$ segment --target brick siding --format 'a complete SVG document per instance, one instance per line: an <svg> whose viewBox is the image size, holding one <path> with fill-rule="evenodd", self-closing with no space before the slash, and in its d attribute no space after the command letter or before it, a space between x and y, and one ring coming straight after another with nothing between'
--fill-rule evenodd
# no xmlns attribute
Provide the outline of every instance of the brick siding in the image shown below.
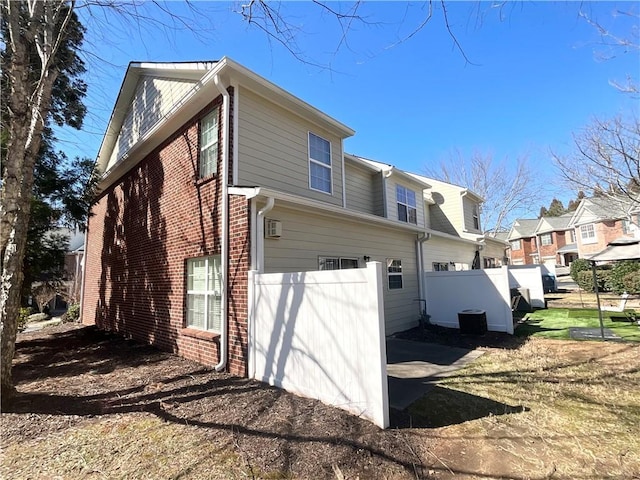
<svg viewBox="0 0 640 480"><path fill-rule="evenodd" d="M141 161L112 186L102 193L93 208L87 231L86 272L82 319L84 324L96 324L99 328L118 332L209 366L219 362L219 335L185 328L186 296L186 259L221 254L221 161L216 175L206 179L197 179L198 152L198 119L220 103L223 97L219 97L158 148ZM238 375L246 375L247 344L247 275L250 259L250 210L246 198L231 196L229 205L230 215L229 276L228 280L229 372Z"/></svg>

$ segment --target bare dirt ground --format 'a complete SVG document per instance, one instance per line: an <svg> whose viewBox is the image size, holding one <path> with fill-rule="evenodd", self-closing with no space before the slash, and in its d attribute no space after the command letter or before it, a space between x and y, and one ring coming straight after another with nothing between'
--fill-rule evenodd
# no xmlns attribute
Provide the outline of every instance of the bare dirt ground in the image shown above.
<svg viewBox="0 0 640 480"><path fill-rule="evenodd" d="M215 373L197 364L117 336L73 324L66 324L19 336L13 376L20 394L13 407L1 415L1 479L150 479L287 478L332 479L547 479L602 478L640 479L638 426L640 422L640 349L638 345L534 340L514 342L488 337L479 342L486 354L469 368L443 382L406 412L392 412L393 429L381 430L366 421L314 400L301 398L254 381ZM430 341L448 341L433 334Z"/></svg>

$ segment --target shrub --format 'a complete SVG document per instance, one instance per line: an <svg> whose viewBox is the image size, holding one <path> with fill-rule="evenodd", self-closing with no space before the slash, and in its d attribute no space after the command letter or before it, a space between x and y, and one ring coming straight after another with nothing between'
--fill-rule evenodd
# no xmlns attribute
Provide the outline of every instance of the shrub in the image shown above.
<svg viewBox="0 0 640 480"><path fill-rule="evenodd" d="M634 271L624 276L623 283L625 287L626 292L635 294L640 293L640 271Z"/></svg>
<svg viewBox="0 0 640 480"><path fill-rule="evenodd" d="M571 263L570 270L570 276L575 282L579 283L578 276L579 273L585 271L591 271L590 261L583 259L576 259Z"/></svg>
<svg viewBox="0 0 640 480"><path fill-rule="evenodd" d="M30 316L33 310L29 307L25 307L20 309L18 321L18 331L22 332L23 331L24 331L28 322Z"/></svg>
<svg viewBox="0 0 640 480"><path fill-rule="evenodd" d="M627 286L625 284L625 277L631 273L640 271L640 263L636 261L622 261L615 263L611 269L607 283L608 288L616 294L621 294L627 290Z"/></svg>
<svg viewBox="0 0 640 480"><path fill-rule="evenodd" d="M580 288L584 290L589 292L593 292L594 290L593 274L592 271L583 271L578 272L576 282ZM603 292L607 291L607 283L610 272L606 270L598 269L596 272L597 283L599 292Z"/></svg>
<svg viewBox="0 0 640 480"><path fill-rule="evenodd" d="M74 304L70 305L65 313L62 318L63 322L76 322L79 320L80 314L80 305L78 304Z"/></svg>

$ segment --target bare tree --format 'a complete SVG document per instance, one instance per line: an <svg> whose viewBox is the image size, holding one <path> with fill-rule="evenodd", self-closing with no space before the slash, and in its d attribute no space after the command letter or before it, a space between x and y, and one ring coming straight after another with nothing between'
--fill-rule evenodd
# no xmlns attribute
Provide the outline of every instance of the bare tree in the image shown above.
<svg viewBox="0 0 640 480"><path fill-rule="evenodd" d="M608 120L595 119L585 128L574 136L574 153L567 156L552 153L560 174L568 187L576 191L583 190L592 194L617 198L624 197L636 202L640 196L640 122L637 116L633 115L628 117L618 116Z"/></svg>
<svg viewBox="0 0 640 480"><path fill-rule="evenodd" d="M485 232L490 234L504 230L510 224L514 217L530 213L541 201L543 194L536 176L526 157L519 157L514 164L506 159L497 163L493 157L476 152L466 159L458 150L446 161L442 162L438 167L429 167L425 169L426 175L438 180L465 187L484 198L482 209L482 221Z"/></svg>

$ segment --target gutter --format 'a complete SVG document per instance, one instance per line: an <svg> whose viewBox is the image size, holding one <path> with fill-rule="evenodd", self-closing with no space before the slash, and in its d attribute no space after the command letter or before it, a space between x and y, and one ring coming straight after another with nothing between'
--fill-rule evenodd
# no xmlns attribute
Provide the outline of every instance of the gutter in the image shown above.
<svg viewBox="0 0 640 480"><path fill-rule="evenodd" d="M275 197L268 197L266 205L257 213L257 229L256 240L257 246L256 257L256 268L259 273L264 273L264 216L270 211L271 211L275 203Z"/></svg>
<svg viewBox="0 0 640 480"><path fill-rule="evenodd" d="M424 272L424 265L423 244L431 238L431 234L427 232L424 232L416 238L416 243L418 266L418 284L420 299L426 299L424 288L423 276Z"/></svg>
<svg viewBox="0 0 640 480"><path fill-rule="evenodd" d="M229 271L228 259L229 245L228 185L229 169L229 126L230 114L229 110L230 100L230 96L227 90L227 86L217 73L213 79L215 85L223 98L223 110L224 114L223 125L222 160L221 200L222 206L221 232L222 236L221 240L222 285L221 326L219 349L220 356L219 363L213 368L218 372L222 371L226 368L228 356L228 303L227 287Z"/></svg>

